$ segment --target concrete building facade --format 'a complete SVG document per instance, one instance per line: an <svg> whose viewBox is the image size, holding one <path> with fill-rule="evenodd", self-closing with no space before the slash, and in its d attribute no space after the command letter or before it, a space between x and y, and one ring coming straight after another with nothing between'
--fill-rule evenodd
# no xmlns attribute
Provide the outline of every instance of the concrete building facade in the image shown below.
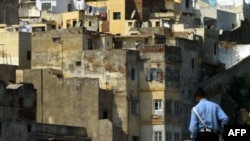
<svg viewBox="0 0 250 141"><path fill-rule="evenodd" d="M113 131L112 122L107 118L112 119L112 110L109 105L105 107L105 100L112 99L112 90L108 93L103 92L104 96L101 96L105 99L99 99L99 83L98 79L82 78L63 78L60 73L56 70L50 69L34 69L32 70L19 70L19 76L17 81L22 82L28 82L33 83L37 90L37 114L35 115L37 122L43 124L60 125L78 127L82 127L86 128L88 137L95 141L101 141L108 138L112 141L112 133ZM101 110L105 110L106 113L104 114L103 111L99 111L99 107L100 103L103 105ZM99 112L103 113L104 115L103 115L99 117ZM104 102L99 101L103 100Z"/></svg>
<svg viewBox="0 0 250 141"><path fill-rule="evenodd" d="M148 141L159 140L181 140L182 136L181 120L180 113L182 105L180 92L179 90L180 86L181 70L181 48L177 47L168 47L164 45L143 45L138 48L140 55L140 59L142 62L142 69L140 69L139 81L140 95L140 139Z"/></svg>

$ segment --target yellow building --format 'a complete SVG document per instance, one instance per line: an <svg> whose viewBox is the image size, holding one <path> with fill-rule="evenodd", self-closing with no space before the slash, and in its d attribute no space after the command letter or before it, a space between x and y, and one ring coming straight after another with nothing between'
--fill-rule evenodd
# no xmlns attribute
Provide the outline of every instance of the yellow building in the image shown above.
<svg viewBox="0 0 250 141"><path fill-rule="evenodd" d="M62 14L62 19L63 25L62 25L64 29L67 28L69 28L78 27L82 25L84 18L84 13L81 11L72 11L70 12L66 12Z"/></svg>
<svg viewBox="0 0 250 141"><path fill-rule="evenodd" d="M100 24L99 22L101 28L100 29L101 33L103 31L107 31L108 28L109 30L108 32L113 34L122 35L126 34L125 29L125 0L118 0L120 1L114 0L106 0L108 1L87 2L88 5L95 7L102 7L107 6L107 14L106 21L100 21ZM105 28L105 22L107 26Z"/></svg>
<svg viewBox="0 0 250 141"><path fill-rule="evenodd" d="M18 65L19 63L18 55L19 53L19 32L11 31L7 31L7 27L4 27L0 29L0 51L1 55L0 62L2 64L7 64ZM11 27L10 30L13 30Z"/></svg>

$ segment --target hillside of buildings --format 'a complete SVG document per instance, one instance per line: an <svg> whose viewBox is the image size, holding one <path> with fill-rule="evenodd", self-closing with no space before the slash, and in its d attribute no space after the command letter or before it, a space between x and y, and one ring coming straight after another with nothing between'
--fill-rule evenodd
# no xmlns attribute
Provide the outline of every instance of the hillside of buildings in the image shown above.
<svg viewBox="0 0 250 141"><path fill-rule="evenodd" d="M182 141L190 138L189 125L191 108L194 106L193 95L197 87L203 87L207 94L209 99L219 104L229 116L229 124L250 124L250 76L249 72L250 50L250 0L127 0L7 0L0 0L0 140L7 141L40 141L51 140L76 141Z"/></svg>

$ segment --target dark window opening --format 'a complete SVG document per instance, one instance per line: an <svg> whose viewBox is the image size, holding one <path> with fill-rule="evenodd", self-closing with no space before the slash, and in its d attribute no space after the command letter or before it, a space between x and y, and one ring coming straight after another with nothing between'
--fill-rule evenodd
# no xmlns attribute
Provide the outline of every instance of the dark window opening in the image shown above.
<svg viewBox="0 0 250 141"><path fill-rule="evenodd" d="M67 23L66 26L68 28L72 27L71 26L70 23Z"/></svg>
<svg viewBox="0 0 250 141"><path fill-rule="evenodd" d="M73 23L73 27L75 27L77 23L78 22L74 20Z"/></svg>
<svg viewBox="0 0 250 141"><path fill-rule="evenodd" d="M186 6L185 4L186 8L189 8L189 0L186 0L186 4L185 2Z"/></svg>
<svg viewBox="0 0 250 141"><path fill-rule="evenodd" d="M193 70L194 68L194 59L191 60L191 66Z"/></svg>
<svg viewBox="0 0 250 141"><path fill-rule="evenodd" d="M52 30L53 29L56 29L56 25L51 25Z"/></svg>
<svg viewBox="0 0 250 141"><path fill-rule="evenodd" d="M166 113L171 114L172 112L172 101L170 100L166 100Z"/></svg>
<svg viewBox="0 0 250 141"><path fill-rule="evenodd" d="M156 27L159 27L160 26L160 22L158 20L156 23Z"/></svg>
<svg viewBox="0 0 250 141"><path fill-rule="evenodd" d="M81 66L81 61L76 61L75 64L77 66Z"/></svg>
<svg viewBox="0 0 250 141"><path fill-rule="evenodd" d="M32 126L31 125L27 125L27 131L30 133L32 129Z"/></svg>
<svg viewBox="0 0 250 141"><path fill-rule="evenodd" d="M218 45L214 44L214 55L218 54L217 53L217 46Z"/></svg>
<svg viewBox="0 0 250 141"><path fill-rule="evenodd" d="M135 80L136 78L136 71L133 67L133 69L131 69L131 80Z"/></svg>
<svg viewBox="0 0 250 141"><path fill-rule="evenodd" d="M92 39L88 39L88 49L93 49L93 40Z"/></svg>
<svg viewBox="0 0 250 141"><path fill-rule="evenodd" d="M107 119L108 117L108 111L107 110L103 110L103 119Z"/></svg>
<svg viewBox="0 0 250 141"><path fill-rule="evenodd" d="M27 51L27 60L31 60L31 51Z"/></svg>
<svg viewBox="0 0 250 141"><path fill-rule="evenodd" d="M139 136L132 136L132 141L139 141Z"/></svg>
<svg viewBox="0 0 250 141"><path fill-rule="evenodd" d="M180 81L180 77L179 70L174 70L174 80L175 82L179 82Z"/></svg>
<svg viewBox="0 0 250 141"><path fill-rule="evenodd" d="M179 115L180 113L180 102L179 101L175 101L174 104L174 113L175 115Z"/></svg>
<svg viewBox="0 0 250 141"><path fill-rule="evenodd" d="M121 13L119 12L114 12L113 14L113 18L114 20L118 20L121 19Z"/></svg>
<svg viewBox="0 0 250 141"><path fill-rule="evenodd" d="M128 22L128 26L131 27L132 27L132 22Z"/></svg>

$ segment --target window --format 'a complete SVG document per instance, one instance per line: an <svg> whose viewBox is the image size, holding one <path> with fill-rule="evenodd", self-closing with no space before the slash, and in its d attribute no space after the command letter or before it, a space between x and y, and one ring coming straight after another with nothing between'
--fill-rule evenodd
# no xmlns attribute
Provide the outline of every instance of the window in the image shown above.
<svg viewBox="0 0 250 141"><path fill-rule="evenodd" d="M186 0L185 4L186 8L189 8L189 0Z"/></svg>
<svg viewBox="0 0 250 141"><path fill-rule="evenodd" d="M168 68L166 70L167 76L166 74L167 79L166 77L167 81L171 81L171 70L172 69Z"/></svg>
<svg viewBox="0 0 250 141"><path fill-rule="evenodd" d="M191 66L193 70L194 68L194 59L191 59Z"/></svg>
<svg viewBox="0 0 250 141"><path fill-rule="evenodd" d="M162 100L160 99L156 99L158 100L154 100L154 109L157 110L162 110Z"/></svg>
<svg viewBox="0 0 250 141"><path fill-rule="evenodd" d="M93 49L93 40L89 38L88 41L88 49Z"/></svg>
<svg viewBox="0 0 250 141"><path fill-rule="evenodd" d="M154 100L154 114L156 115L160 115L164 113L162 113L163 109L162 100L161 99L158 99Z"/></svg>
<svg viewBox="0 0 250 141"><path fill-rule="evenodd" d="M75 66L81 66L81 61L76 61L75 64Z"/></svg>
<svg viewBox="0 0 250 141"><path fill-rule="evenodd" d="M156 27L159 27L160 26L160 22L158 21L156 21Z"/></svg>
<svg viewBox="0 0 250 141"><path fill-rule="evenodd" d="M73 20L73 27L77 27L76 26L78 22L75 20Z"/></svg>
<svg viewBox="0 0 250 141"><path fill-rule="evenodd" d="M217 46L218 45L214 44L214 55L218 54L217 53Z"/></svg>
<svg viewBox="0 0 250 141"><path fill-rule="evenodd" d="M128 26L131 27L132 27L132 22L128 22Z"/></svg>
<svg viewBox="0 0 250 141"><path fill-rule="evenodd" d="M160 69L152 68L148 70L147 75L147 79L146 77L147 81L157 80L155 81L162 81L163 79L163 73Z"/></svg>
<svg viewBox="0 0 250 141"><path fill-rule="evenodd" d="M92 25L91 21L89 21L89 27L93 26Z"/></svg>
<svg viewBox="0 0 250 141"><path fill-rule="evenodd" d="M180 141L180 134L178 133L174 133L174 141Z"/></svg>
<svg viewBox="0 0 250 141"><path fill-rule="evenodd" d="M136 71L133 67L131 70L131 80L135 80L136 78Z"/></svg>
<svg viewBox="0 0 250 141"><path fill-rule="evenodd" d="M27 60L31 60L31 51L27 51Z"/></svg>
<svg viewBox="0 0 250 141"><path fill-rule="evenodd" d="M107 119L108 117L108 111L105 109L103 109L103 119Z"/></svg>
<svg viewBox="0 0 250 141"><path fill-rule="evenodd" d="M172 101L170 100L166 100L166 113L171 114L172 112Z"/></svg>
<svg viewBox="0 0 250 141"><path fill-rule="evenodd" d="M180 113L180 102L179 101L175 101L174 104L174 113L175 115L179 115Z"/></svg>
<svg viewBox="0 0 250 141"><path fill-rule="evenodd" d="M139 141L139 136L132 136L132 141Z"/></svg>
<svg viewBox="0 0 250 141"><path fill-rule="evenodd" d="M154 141L162 141L162 131L155 131L154 134Z"/></svg>
<svg viewBox="0 0 250 141"><path fill-rule="evenodd" d="M31 125L27 125L27 131L30 133L32 129L32 126Z"/></svg>
<svg viewBox="0 0 250 141"><path fill-rule="evenodd" d="M171 132L167 131L166 134L166 141L172 141L172 136Z"/></svg>
<svg viewBox="0 0 250 141"><path fill-rule="evenodd" d="M179 82L180 81L180 77L179 70L174 70L173 74L174 72L174 80L175 82Z"/></svg>
<svg viewBox="0 0 250 141"><path fill-rule="evenodd" d="M131 113L135 115L139 115L139 102L137 101L132 101L131 104Z"/></svg>
<svg viewBox="0 0 250 141"><path fill-rule="evenodd" d="M118 20L121 19L121 15L120 12L114 12L113 14L113 18L114 20Z"/></svg>

